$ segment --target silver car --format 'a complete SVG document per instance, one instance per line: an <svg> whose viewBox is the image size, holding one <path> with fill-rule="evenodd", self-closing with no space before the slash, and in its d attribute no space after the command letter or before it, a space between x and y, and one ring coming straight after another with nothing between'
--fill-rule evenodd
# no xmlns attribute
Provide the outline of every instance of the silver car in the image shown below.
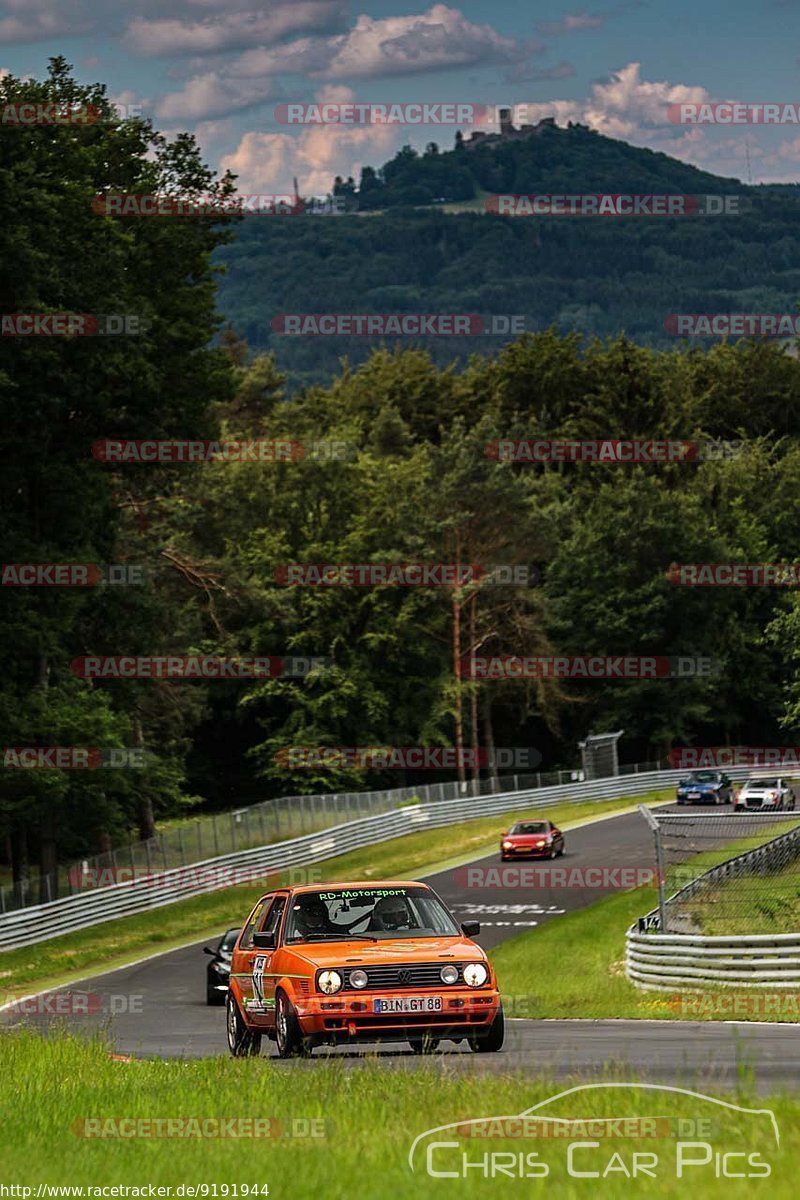
<svg viewBox="0 0 800 1200"><path fill-rule="evenodd" d="M795 810L795 794L786 778L770 776L758 776L747 780L736 797L735 812Z"/></svg>

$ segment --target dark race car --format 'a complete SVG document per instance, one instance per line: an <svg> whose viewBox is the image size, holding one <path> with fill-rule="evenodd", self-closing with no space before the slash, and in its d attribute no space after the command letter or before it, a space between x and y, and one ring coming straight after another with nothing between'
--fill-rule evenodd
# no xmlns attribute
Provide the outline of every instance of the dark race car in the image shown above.
<svg viewBox="0 0 800 1200"><path fill-rule="evenodd" d="M677 786L676 797L678 805L683 805L689 803L702 803L718 805L731 803L733 792L731 779L721 771L711 770L699 770L691 773L687 778L680 781Z"/></svg>
<svg viewBox="0 0 800 1200"><path fill-rule="evenodd" d="M552 859L564 854L565 843L563 834L551 821L541 820L525 820L514 824L508 832L502 834L500 850L502 862L524 857L539 857Z"/></svg>
<svg viewBox="0 0 800 1200"><path fill-rule="evenodd" d="M211 956L211 961L207 964L206 983L206 1005L224 1005L229 983L230 969L232 954L240 929L236 927L228 930L221 938L216 947L204 946L204 953Z"/></svg>

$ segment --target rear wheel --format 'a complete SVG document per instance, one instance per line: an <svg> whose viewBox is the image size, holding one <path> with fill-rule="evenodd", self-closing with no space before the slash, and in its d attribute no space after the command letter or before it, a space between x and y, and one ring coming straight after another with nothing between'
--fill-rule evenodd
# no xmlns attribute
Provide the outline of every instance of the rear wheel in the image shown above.
<svg viewBox="0 0 800 1200"><path fill-rule="evenodd" d="M488 1035L470 1039L470 1046L473 1051L479 1053L496 1052L501 1049L504 1041L504 1017L502 1007L500 1007L490 1027Z"/></svg>
<svg viewBox="0 0 800 1200"><path fill-rule="evenodd" d="M276 1022L275 1031L278 1053L281 1058L302 1057L308 1056L311 1051L311 1040L303 1036L295 1010L285 993L279 990L276 995Z"/></svg>
<svg viewBox="0 0 800 1200"><path fill-rule="evenodd" d="M249 1031L246 1026L233 993L229 990L227 994L227 1008L226 1019L227 1037L230 1053L236 1057L259 1056L261 1048L261 1035Z"/></svg>

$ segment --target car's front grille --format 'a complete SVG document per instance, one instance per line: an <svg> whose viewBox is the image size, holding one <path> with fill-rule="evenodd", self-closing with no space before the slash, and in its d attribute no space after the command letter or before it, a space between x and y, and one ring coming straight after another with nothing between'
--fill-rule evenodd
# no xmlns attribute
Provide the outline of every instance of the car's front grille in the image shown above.
<svg viewBox="0 0 800 1200"><path fill-rule="evenodd" d="M385 990L395 988L440 988L463 984L463 964L442 961L431 963L418 963L351 967L343 971L344 980L342 989L354 991ZM352 970L364 970L368 976L365 988L353 988L350 982L350 975ZM458 978L455 984L444 984L441 978L441 969L448 965L454 965L458 971Z"/></svg>

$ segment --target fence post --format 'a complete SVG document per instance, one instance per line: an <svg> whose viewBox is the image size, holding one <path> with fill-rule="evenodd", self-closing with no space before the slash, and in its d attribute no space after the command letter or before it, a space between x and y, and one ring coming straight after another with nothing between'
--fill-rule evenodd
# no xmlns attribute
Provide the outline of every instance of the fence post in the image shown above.
<svg viewBox="0 0 800 1200"><path fill-rule="evenodd" d="M181 865L185 866L185 853L183 833L183 829L182 825L178 825L178 838L179 844Z"/></svg>
<svg viewBox="0 0 800 1200"><path fill-rule="evenodd" d="M5 887L0 885L0 912L4 913L6 912L5 897Z"/></svg>
<svg viewBox="0 0 800 1200"><path fill-rule="evenodd" d="M232 809L230 814L231 822L231 834L232 850L234 851L238 849L236 832L236 818L233 810Z"/></svg>
<svg viewBox="0 0 800 1200"><path fill-rule="evenodd" d="M145 849L146 868L148 876L152 874L152 867L150 845L150 840L148 840L144 843Z"/></svg>
<svg viewBox="0 0 800 1200"><path fill-rule="evenodd" d="M213 836L215 852L215 857L220 857L217 825L217 815L215 812L212 816L212 820Z"/></svg>
<svg viewBox="0 0 800 1200"><path fill-rule="evenodd" d="M198 843L198 849L199 861L202 861L203 857L202 830L202 820L198 819L197 823Z"/></svg>

